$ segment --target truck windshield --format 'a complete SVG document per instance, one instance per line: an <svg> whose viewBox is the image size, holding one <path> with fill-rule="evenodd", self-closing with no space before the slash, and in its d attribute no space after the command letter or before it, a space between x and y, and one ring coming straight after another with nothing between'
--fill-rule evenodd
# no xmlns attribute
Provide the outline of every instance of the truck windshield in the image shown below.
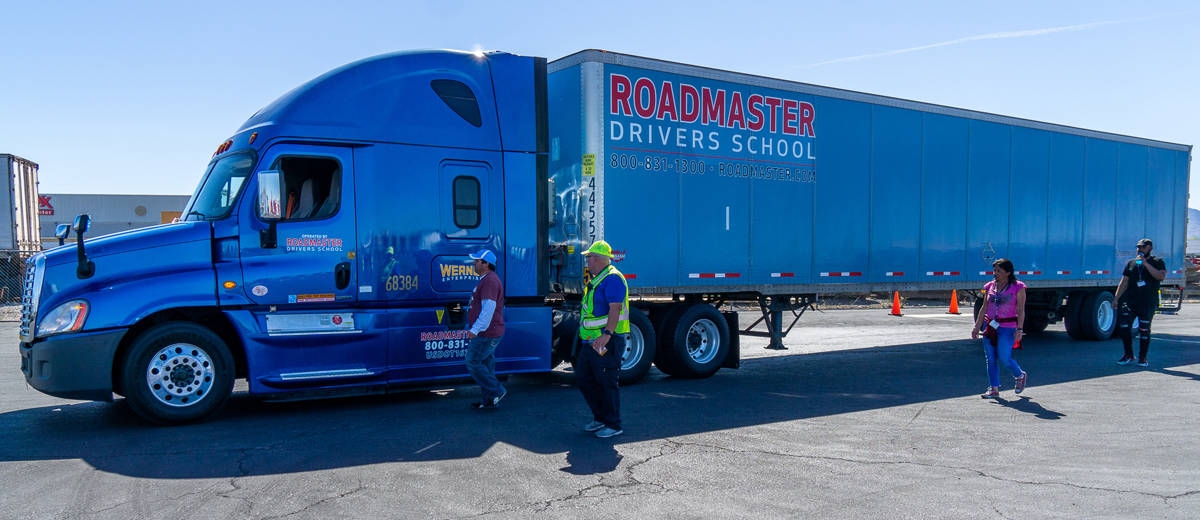
<svg viewBox="0 0 1200 520"><path fill-rule="evenodd" d="M199 188L189 202L183 220L209 220L227 217L250 175L254 160L252 153L230 155L215 163Z"/></svg>

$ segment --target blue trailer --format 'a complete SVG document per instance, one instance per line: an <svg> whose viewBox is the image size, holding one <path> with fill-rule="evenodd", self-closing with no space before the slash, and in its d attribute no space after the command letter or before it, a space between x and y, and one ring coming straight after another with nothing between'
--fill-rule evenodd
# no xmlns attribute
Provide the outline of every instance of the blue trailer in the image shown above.
<svg viewBox="0 0 1200 520"><path fill-rule="evenodd" d="M496 354L498 373L542 372L573 356L584 267L579 254L593 240L608 239L632 290L632 329L622 359L622 381L635 382L654 364L669 374L699 378L739 363L737 315L725 303L758 302L774 345L782 347L782 312L806 309L820 294L979 287L995 257L1012 257L1030 287L1030 328L1065 318L1073 335L1104 338L1112 333L1111 292L1136 239L1151 235L1172 271L1165 284L1181 284L1189 147L606 52L589 50L554 61L508 54L429 51L388 54L346 65L308 82L261 109L216 150L180 222L85 240L87 216L76 221L77 245L46 251L28 262L21 329L22 370L31 386L50 395L103 401L122 394L136 413L154 422L173 423L208 418L223 406L237 378L246 378L250 393L276 399L372 392L455 381L465 377L464 306L476 281L466 255L483 247L494 249L506 291L506 335Z"/></svg>

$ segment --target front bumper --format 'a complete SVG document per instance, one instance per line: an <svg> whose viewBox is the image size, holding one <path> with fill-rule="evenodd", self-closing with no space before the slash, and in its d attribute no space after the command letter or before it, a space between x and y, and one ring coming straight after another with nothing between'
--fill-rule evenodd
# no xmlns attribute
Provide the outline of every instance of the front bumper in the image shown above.
<svg viewBox="0 0 1200 520"><path fill-rule="evenodd" d="M67 334L20 344L21 369L28 384L42 392L53 396L72 399L104 401L112 401L112 380L114 355L127 329Z"/></svg>

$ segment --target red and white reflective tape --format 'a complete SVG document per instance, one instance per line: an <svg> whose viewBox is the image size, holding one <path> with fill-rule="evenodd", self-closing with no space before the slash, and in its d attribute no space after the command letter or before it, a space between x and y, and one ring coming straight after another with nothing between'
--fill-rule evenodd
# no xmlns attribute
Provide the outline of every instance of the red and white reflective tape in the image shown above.
<svg viewBox="0 0 1200 520"><path fill-rule="evenodd" d="M890 277L899 276L903 276L906 274L903 272L887 272L886 271L885 276Z"/></svg>
<svg viewBox="0 0 1200 520"><path fill-rule="evenodd" d="M1088 270L1084 273L1090 275L1099 274L1110 274L1110 270Z"/></svg>
<svg viewBox="0 0 1200 520"><path fill-rule="evenodd" d="M1179 270L1175 270L1171 272L1174 274L1180 274L1185 272L1185 270L1181 270L1183 269Z"/></svg>
<svg viewBox="0 0 1200 520"><path fill-rule="evenodd" d="M926 273L927 276L957 276L961 274L960 272L956 271L931 271Z"/></svg>
<svg viewBox="0 0 1200 520"><path fill-rule="evenodd" d="M1071 273L1071 271L1064 270L1060 270L1056 272L1056 274L1061 275L1070 275Z"/></svg>
<svg viewBox="0 0 1200 520"><path fill-rule="evenodd" d="M794 273L788 272L783 273L779 273L775 272L777 273L771 273L771 277L775 278L784 277L794 277L795 275Z"/></svg>
<svg viewBox="0 0 1200 520"><path fill-rule="evenodd" d="M862 272L821 272L820 275L822 277L853 277L862 276Z"/></svg>
<svg viewBox="0 0 1200 520"><path fill-rule="evenodd" d="M636 274L626 273L622 273L623 277L627 279L636 279L637 275Z"/></svg>
<svg viewBox="0 0 1200 520"><path fill-rule="evenodd" d="M1018 276L1019 275L1040 275L1043 273L1040 271L1017 271Z"/></svg>
<svg viewBox="0 0 1200 520"><path fill-rule="evenodd" d="M689 273L688 277L694 279L701 278L736 278L740 277L740 273Z"/></svg>
<svg viewBox="0 0 1200 520"><path fill-rule="evenodd" d="M981 271L980 270L979 275L994 275L994 272L992 271Z"/></svg>

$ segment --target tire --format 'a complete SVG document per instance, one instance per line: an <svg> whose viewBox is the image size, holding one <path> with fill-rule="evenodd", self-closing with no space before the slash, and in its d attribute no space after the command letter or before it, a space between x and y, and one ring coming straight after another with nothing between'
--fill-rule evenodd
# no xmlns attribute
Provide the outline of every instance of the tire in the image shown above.
<svg viewBox="0 0 1200 520"><path fill-rule="evenodd" d="M1087 339L1080 317L1083 305L1089 293L1082 291L1076 291L1069 294L1066 312L1063 322L1067 332L1071 338L1079 340Z"/></svg>
<svg viewBox="0 0 1200 520"><path fill-rule="evenodd" d="M630 333L625 335L626 345L621 357L622 364L619 376L619 382L622 386L634 384L642 379L648 372L656 354L657 348L657 338L650 320L640 309L630 308Z"/></svg>
<svg viewBox="0 0 1200 520"><path fill-rule="evenodd" d="M135 339L121 362L121 382L129 407L143 419L158 424L179 424L203 420L216 414L226 403L233 387L235 368L233 356L221 338L209 329L191 322L166 322L146 330Z"/></svg>
<svg viewBox="0 0 1200 520"><path fill-rule="evenodd" d="M1039 334L1043 332L1047 329L1049 323L1047 317L1043 314L1039 316L1027 316L1024 324L1023 329L1026 334Z"/></svg>
<svg viewBox="0 0 1200 520"><path fill-rule="evenodd" d="M1100 341L1110 339L1116 327L1116 312L1113 303L1113 295L1107 291L1102 290L1090 293L1084 301L1079 318L1081 327L1087 338Z"/></svg>
<svg viewBox="0 0 1200 520"><path fill-rule="evenodd" d="M977 323L983 305L986 300L980 296L975 298L973 316Z"/></svg>
<svg viewBox="0 0 1200 520"><path fill-rule="evenodd" d="M664 324L663 335L671 338L671 342L658 352L661 362L656 362L660 370L668 374L680 377L693 378L709 377L719 369L728 355L730 343L730 332L727 322L717 309L708 304L695 304L687 307L682 307L679 313L668 317Z"/></svg>

